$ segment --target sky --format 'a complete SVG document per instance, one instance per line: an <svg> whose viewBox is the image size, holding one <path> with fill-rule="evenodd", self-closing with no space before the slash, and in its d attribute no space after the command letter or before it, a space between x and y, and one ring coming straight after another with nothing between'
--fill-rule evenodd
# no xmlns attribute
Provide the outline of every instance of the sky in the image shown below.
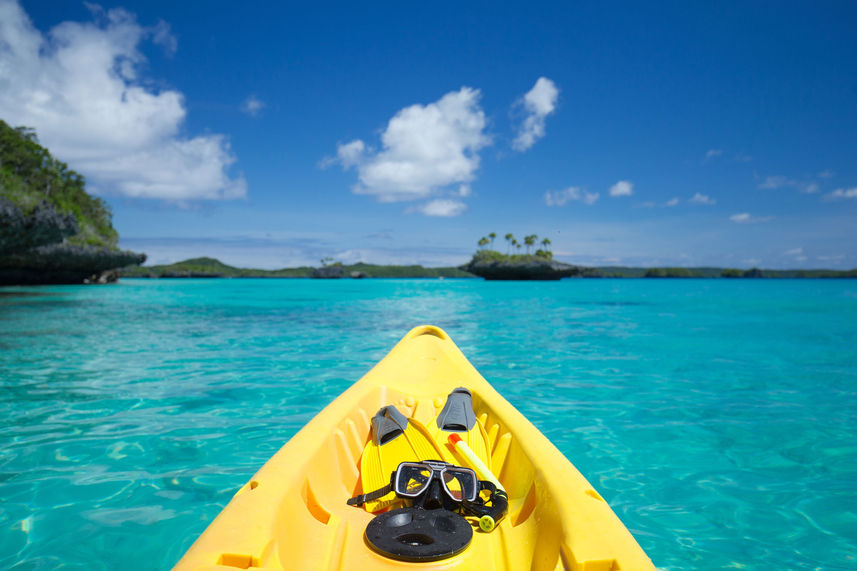
<svg viewBox="0 0 857 571"><path fill-rule="evenodd" d="M67 0L0 0L0 120L34 128L42 144L87 178L87 189L110 203L121 247L147 253L151 265L207 255L240 267L277 268L318 264L326 256L347 263L455 265L467 262L482 236L496 232L495 250L506 251L505 233L549 238L556 260L585 265L857 268L857 2L603 2L259 3L129 0L97 4Z"/></svg>

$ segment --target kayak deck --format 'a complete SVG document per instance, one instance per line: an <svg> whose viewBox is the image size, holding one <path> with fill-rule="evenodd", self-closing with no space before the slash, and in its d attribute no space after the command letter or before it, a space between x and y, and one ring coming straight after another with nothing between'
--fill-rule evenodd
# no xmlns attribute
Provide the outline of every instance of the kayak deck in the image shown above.
<svg viewBox="0 0 857 571"><path fill-rule="evenodd" d="M421 325L407 334L386 358L314 418L262 467L240 490L179 562L175 569L305 569L310 570L423 568L499 570L510 569L569 569L591 571L654 569L650 561L607 504L565 457L531 424L484 380L441 329ZM492 468L509 495L509 514L492 533L474 532L472 542L460 555L432 563L407 563L386 558L369 549L362 533L375 515L347 505L345 500L363 492L360 481L360 456L370 436L370 419L381 406L393 404L406 415L428 424L440 411L450 390L465 385L473 394L473 408L488 437ZM468 462L449 449L465 467Z"/></svg>

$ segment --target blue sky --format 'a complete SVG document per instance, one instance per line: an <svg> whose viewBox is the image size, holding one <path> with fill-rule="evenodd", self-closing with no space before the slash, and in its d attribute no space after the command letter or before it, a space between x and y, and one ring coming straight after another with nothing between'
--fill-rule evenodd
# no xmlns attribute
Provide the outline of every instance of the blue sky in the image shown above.
<svg viewBox="0 0 857 571"><path fill-rule="evenodd" d="M208 254L233 265L272 268L311 264L328 255L345 262L456 264L466 262L480 237L492 232L549 237L558 260L598 265L759 266L773 268L857 268L857 5L852 2L580 3L511 4L444 2L406 6L402 3L324 4L128 1L90 4L74 1L0 1L0 119L33 127L53 152L88 177L89 187L110 202L123 247L148 252L152 264Z"/></svg>

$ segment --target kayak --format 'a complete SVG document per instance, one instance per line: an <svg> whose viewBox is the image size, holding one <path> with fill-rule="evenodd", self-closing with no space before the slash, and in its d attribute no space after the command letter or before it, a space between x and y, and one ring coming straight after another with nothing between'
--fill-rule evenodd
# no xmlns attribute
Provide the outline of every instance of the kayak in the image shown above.
<svg viewBox="0 0 857 571"><path fill-rule="evenodd" d="M179 570L270 569L328 570L379 569L580 570L584 571L655 570L653 564L605 501L556 447L481 376L442 329L424 324L413 329L368 373L325 408L281 448L237 493L174 567ZM428 486L434 485L436 477L444 505L462 506L484 504L490 525L479 528L487 520L443 509L408 506ZM402 543L402 552L414 552L460 538L460 544L432 560L389 553L385 542ZM472 473L486 489L497 490L496 500L483 501L485 490L469 505L462 496L469 494L473 480ZM425 477L398 486L408 469L417 474L422 468ZM407 525L430 531L396 535L394 526Z"/></svg>

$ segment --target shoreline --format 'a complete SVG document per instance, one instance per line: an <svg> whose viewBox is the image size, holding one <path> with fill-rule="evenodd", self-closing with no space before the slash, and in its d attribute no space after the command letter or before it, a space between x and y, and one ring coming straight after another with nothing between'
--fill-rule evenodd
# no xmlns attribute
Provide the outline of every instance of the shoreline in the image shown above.
<svg viewBox="0 0 857 571"><path fill-rule="evenodd" d="M384 278L447 279L482 279L457 267L439 267L429 268L419 265L376 265L361 262L349 265L333 264L317 268L307 266L269 270L229 266L213 258L196 258L167 265L134 266L120 270L120 278L168 279L264 278L269 279L370 279ZM580 275L563 279L602 279L611 278L634 279L857 279L857 270L803 269L778 270L753 268L745 270L710 267L687 268L665 267L650 268L621 266L602 266L598 267L582 267Z"/></svg>

